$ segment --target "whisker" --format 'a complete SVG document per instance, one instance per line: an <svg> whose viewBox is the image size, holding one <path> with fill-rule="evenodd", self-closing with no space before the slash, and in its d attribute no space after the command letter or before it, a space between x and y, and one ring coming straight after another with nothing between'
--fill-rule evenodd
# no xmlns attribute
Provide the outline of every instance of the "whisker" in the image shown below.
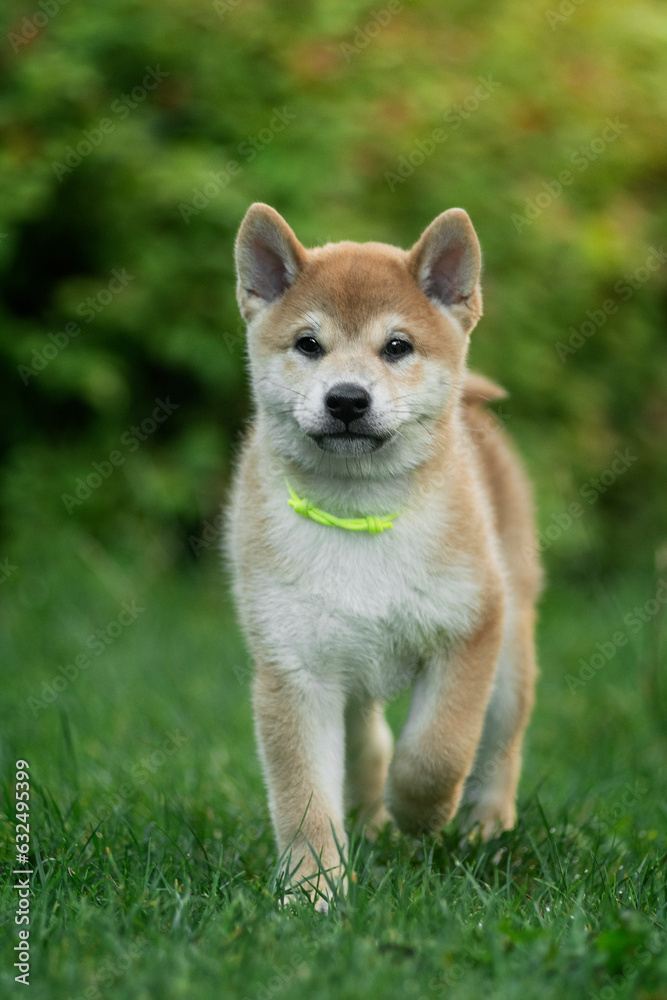
<svg viewBox="0 0 667 1000"><path fill-rule="evenodd" d="M394 398L393 402L398 403L406 400L409 402L416 397L414 393L410 394L407 393L400 396Z"/></svg>
<svg viewBox="0 0 667 1000"><path fill-rule="evenodd" d="M418 418L417 418L416 422L428 433L431 438L435 441L436 439L434 435L428 427Z"/></svg>
<svg viewBox="0 0 667 1000"><path fill-rule="evenodd" d="M259 381L267 381L271 384L286 391L290 391L297 395L302 396L305 400L306 394L300 392L288 386L282 385L270 379L266 376L263 376Z"/></svg>

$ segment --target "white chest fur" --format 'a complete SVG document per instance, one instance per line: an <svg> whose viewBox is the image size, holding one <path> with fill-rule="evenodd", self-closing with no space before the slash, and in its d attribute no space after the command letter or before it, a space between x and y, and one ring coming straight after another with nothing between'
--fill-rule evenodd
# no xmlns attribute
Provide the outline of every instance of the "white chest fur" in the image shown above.
<svg viewBox="0 0 667 1000"><path fill-rule="evenodd" d="M252 571L237 558L237 568L247 580L243 601L251 627L274 656L278 668L307 674L323 682L331 681L345 690L381 699L390 698L411 682L423 659L450 637L467 631L477 608L478 586L470 569L460 564L434 570L433 540L426 529L427 519L408 513L395 518L394 528L377 535L321 525L292 511L282 495L270 503L271 547L279 552L280 572L269 572L256 562Z"/></svg>

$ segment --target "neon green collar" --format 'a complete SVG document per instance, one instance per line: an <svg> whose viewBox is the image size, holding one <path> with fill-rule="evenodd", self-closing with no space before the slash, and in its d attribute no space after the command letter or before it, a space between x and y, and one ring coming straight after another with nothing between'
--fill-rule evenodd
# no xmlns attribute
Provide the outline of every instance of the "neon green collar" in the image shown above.
<svg viewBox="0 0 667 1000"><path fill-rule="evenodd" d="M393 520L398 514L381 517L369 516L361 518L339 518L316 507L306 498L299 497L293 490L286 480L287 487L290 494L289 505L295 512L309 518L318 523L327 526L333 526L352 531L367 531L372 534L381 533L386 530L393 528Z"/></svg>

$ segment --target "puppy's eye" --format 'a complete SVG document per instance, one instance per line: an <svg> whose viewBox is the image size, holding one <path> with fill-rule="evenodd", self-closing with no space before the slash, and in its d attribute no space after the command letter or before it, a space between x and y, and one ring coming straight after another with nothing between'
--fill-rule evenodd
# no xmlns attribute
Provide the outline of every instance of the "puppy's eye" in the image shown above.
<svg viewBox="0 0 667 1000"><path fill-rule="evenodd" d="M307 335L303 335L298 338L295 345L296 349L306 356L314 358L323 355L324 352L319 343L314 337Z"/></svg>
<svg viewBox="0 0 667 1000"><path fill-rule="evenodd" d="M382 353L389 360L396 360L413 352L413 347L408 341L401 338L393 338L386 345Z"/></svg>

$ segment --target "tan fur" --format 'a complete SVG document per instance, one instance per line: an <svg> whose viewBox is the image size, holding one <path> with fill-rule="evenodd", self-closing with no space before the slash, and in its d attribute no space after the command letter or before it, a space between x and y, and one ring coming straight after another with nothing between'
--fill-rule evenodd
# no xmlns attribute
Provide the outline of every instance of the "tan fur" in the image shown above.
<svg viewBox="0 0 667 1000"><path fill-rule="evenodd" d="M391 816L406 833L438 832L464 800L485 836L514 824L522 738L532 705L534 680L534 604L540 585L529 485L499 423L481 404L506 396L501 387L465 369L469 334L481 314L480 249L470 220L460 208L439 215L409 252L381 244L340 243L306 251L280 216L266 205L250 208L237 240L238 299L248 326L249 352L256 420L243 448L232 495L227 539L240 615L256 665L254 697L256 729L279 851L293 883L306 880L324 910L333 884L342 883L346 844L343 813L351 808L370 832ZM317 524L288 508L286 481L320 508L344 518L398 513L392 529L376 536ZM409 718L394 751L381 702L410 683L414 693ZM350 387L358 410L340 410L340 384ZM397 360L384 352L398 340L411 348ZM314 359L299 348L304 335L322 351Z"/></svg>

